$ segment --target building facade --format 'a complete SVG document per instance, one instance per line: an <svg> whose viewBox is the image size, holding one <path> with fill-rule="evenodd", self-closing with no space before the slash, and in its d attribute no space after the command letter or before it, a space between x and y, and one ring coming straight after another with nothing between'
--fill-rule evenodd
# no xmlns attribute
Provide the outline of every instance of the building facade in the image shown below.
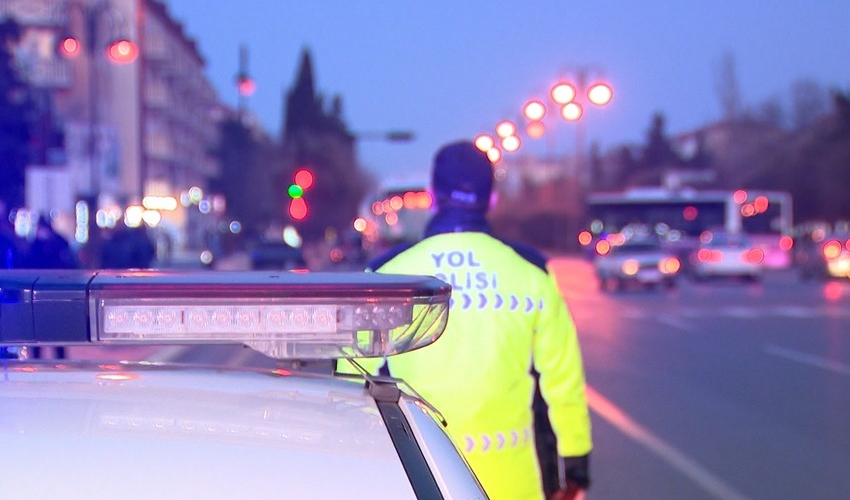
<svg viewBox="0 0 850 500"><path fill-rule="evenodd" d="M23 30L14 53L23 74L42 99L55 128L59 130L62 140L41 157L44 164L32 164L27 183L27 206L34 211L53 213L55 221L73 219L75 239L83 244L94 225L79 221L82 216L102 227L111 227L124 219L128 207L145 207L147 224L157 226L171 248L202 246L188 229L214 211L212 200L203 199L208 180L218 174L218 164L207 152L217 142L218 119L227 111L205 75L205 60L181 24L172 18L165 3L158 0L0 0L0 18L13 17ZM88 210L80 208L79 200L87 202ZM125 45L113 44L122 39Z"/></svg>

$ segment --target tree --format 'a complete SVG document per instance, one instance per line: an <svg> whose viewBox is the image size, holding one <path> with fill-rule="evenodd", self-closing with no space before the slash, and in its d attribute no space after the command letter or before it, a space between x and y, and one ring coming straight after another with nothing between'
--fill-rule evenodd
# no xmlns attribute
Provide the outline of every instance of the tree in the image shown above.
<svg viewBox="0 0 850 500"><path fill-rule="evenodd" d="M819 120L810 128L801 158L802 164L798 166L800 174L800 182L812 187L812 198L800 207L803 216L824 218L831 221L847 218L850 213L850 199L847 195L847 188L850 184L850 130L847 113L850 102L846 93L836 92L833 97L834 111L827 120Z"/></svg>
<svg viewBox="0 0 850 500"><path fill-rule="evenodd" d="M846 218L850 211L850 197L845 193L850 182L850 98L847 94L836 92L833 97L834 112L821 117L784 140L776 140L764 145L759 155L763 168L759 175L752 178L744 187L781 190L791 192L794 202L794 220L799 221L820 220L833 221Z"/></svg>
<svg viewBox="0 0 850 500"><path fill-rule="evenodd" d="M357 164L354 148L356 137L348 131L342 116L342 100L336 96L327 107L324 98L316 92L313 73L312 58L306 48L302 54L294 84L287 94L282 137L283 164L281 189L285 190L297 169L308 168L315 174L314 186L304 195L308 208L308 214L303 220L293 221L306 243L316 243L325 239L329 233L341 234L350 229L372 180Z"/></svg>
<svg viewBox="0 0 850 500"><path fill-rule="evenodd" d="M827 95L823 88L816 82L809 80L801 80L794 83L791 90L791 100L793 112L793 128L800 130L812 125L815 121L827 112Z"/></svg>
<svg viewBox="0 0 850 500"><path fill-rule="evenodd" d="M680 161L677 155L673 149L666 135L666 122L664 117L661 113L657 113L653 116L650 128L647 135L647 143L644 149L640 164L643 169L654 169L677 165Z"/></svg>
<svg viewBox="0 0 850 500"><path fill-rule="evenodd" d="M741 110L741 97L738 83L735 60L732 53L727 52L723 56L717 68L715 84L724 119L729 120L735 120L740 116Z"/></svg>
<svg viewBox="0 0 850 500"><path fill-rule="evenodd" d="M29 159L29 143L31 136L30 129L35 118L37 110L31 96L30 88L17 72L13 48L20 37L20 27L13 19L8 18L0 23L0 198L8 208L24 206L25 200L25 172Z"/></svg>
<svg viewBox="0 0 850 500"><path fill-rule="evenodd" d="M218 159L221 166L220 176L211 183L211 189L225 196L228 215L240 221L247 237L252 237L263 231L268 225L272 214L274 201L270 191L274 183L271 170L266 167L273 162L267 159L272 155L270 146L265 144L258 136L258 132L245 124L237 114L221 121L219 128L219 142L213 149L212 154Z"/></svg>
<svg viewBox="0 0 850 500"><path fill-rule="evenodd" d="M785 114L780 97L771 97L760 104L753 113L753 117L757 120L764 123L769 124L778 128L785 128Z"/></svg>

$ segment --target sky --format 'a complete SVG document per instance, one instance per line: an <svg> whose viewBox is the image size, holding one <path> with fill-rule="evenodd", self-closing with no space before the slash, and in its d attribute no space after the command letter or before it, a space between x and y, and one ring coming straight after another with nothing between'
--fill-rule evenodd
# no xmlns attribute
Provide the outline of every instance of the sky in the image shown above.
<svg viewBox="0 0 850 500"><path fill-rule="evenodd" d="M277 138L281 130L284 98L294 81L303 49L311 51L316 89L328 102L337 95L343 102L343 120L356 136L359 163L386 184L426 184L433 155L443 144L491 132L501 119L520 120L523 103L532 98L547 99L549 88L561 78L575 81L582 73L589 80L602 79L612 85L614 96L608 107L587 109L582 119L585 142L605 149L644 142L653 114L663 113L668 135L684 133L722 118L717 81L722 60L732 57L742 105L754 108L771 98L787 104L794 83L811 80L828 89L850 90L850 3L846 0L648 0L522 0L432 0L424 2L360 0L162 0L207 61L207 75L223 101L236 106L238 99L235 83L241 46L247 47L249 71L257 87L247 104L264 129ZM571 154L578 146L577 125L552 119L543 139L524 138L520 152ZM415 140L403 144L379 139L389 131L412 131Z"/></svg>

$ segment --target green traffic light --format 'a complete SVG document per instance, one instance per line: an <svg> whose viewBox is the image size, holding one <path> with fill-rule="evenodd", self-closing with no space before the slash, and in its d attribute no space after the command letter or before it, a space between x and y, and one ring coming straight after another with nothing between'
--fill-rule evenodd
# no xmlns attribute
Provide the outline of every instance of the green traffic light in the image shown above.
<svg viewBox="0 0 850 500"><path fill-rule="evenodd" d="M303 196L304 191L302 187L296 184L291 184L287 191L289 196L294 199L299 198Z"/></svg>

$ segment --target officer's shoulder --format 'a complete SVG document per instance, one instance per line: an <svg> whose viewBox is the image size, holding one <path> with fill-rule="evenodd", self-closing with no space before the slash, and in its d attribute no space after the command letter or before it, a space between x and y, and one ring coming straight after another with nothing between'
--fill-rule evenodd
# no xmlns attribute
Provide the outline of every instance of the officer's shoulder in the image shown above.
<svg viewBox="0 0 850 500"><path fill-rule="evenodd" d="M496 238L509 247L523 259L542 270L543 272L548 274L548 270L547 266L548 258L539 250L527 244L514 241L506 240L502 238Z"/></svg>

